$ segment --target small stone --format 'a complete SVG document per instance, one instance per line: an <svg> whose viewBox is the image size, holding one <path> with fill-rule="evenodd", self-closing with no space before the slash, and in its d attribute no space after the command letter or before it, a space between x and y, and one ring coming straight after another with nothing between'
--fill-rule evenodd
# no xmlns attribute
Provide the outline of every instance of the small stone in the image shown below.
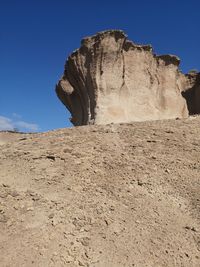
<svg viewBox="0 0 200 267"><path fill-rule="evenodd" d="M59 219L54 217L52 220L52 226L54 226L58 225L61 221L57 220Z"/></svg>
<svg viewBox="0 0 200 267"><path fill-rule="evenodd" d="M7 192L0 192L0 198L5 198L9 195L8 194Z"/></svg>
<svg viewBox="0 0 200 267"><path fill-rule="evenodd" d="M74 261L74 258L71 256L69 255L65 257L66 263L69 263Z"/></svg>
<svg viewBox="0 0 200 267"><path fill-rule="evenodd" d="M138 185L141 186L144 184L142 181L138 181Z"/></svg>
<svg viewBox="0 0 200 267"><path fill-rule="evenodd" d="M192 231L197 232L197 229L194 227L191 228Z"/></svg>
<svg viewBox="0 0 200 267"><path fill-rule="evenodd" d="M114 206L111 206L110 209L112 211L116 210L115 209Z"/></svg>
<svg viewBox="0 0 200 267"><path fill-rule="evenodd" d="M46 157L47 159L51 159L51 160L55 161L56 157L52 155L47 155Z"/></svg>
<svg viewBox="0 0 200 267"><path fill-rule="evenodd" d="M33 191L29 190L26 191L28 195L29 194L31 196L35 196L35 193Z"/></svg>
<svg viewBox="0 0 200 267"><path fill-rule="evenodd" d="M18 192L14 190L14 191L9 192L9 193L12 197L16 197L20 195L19 194Z"/></svg>
<svg viewBox="0 0 200 267"><path fill-rule="evenodd" d="M89 246L89 244L90 238L86 237L83 237L80 241L83 246Z"/></svg>
<svg viewBox="0 0 200 267"><path fill-rule="evenodd" d="M40 199L39 196L35 196L33 197L32 198L33 201L38 201Z"/></svg>
<svg viewBox="0 0 200 267"><path fill-rule="evenodd" d="M85 266L85 264L79 260L79 262L78 260L79 266Z"/></svg>
<svg viewBox="0 0 200 267"><path fill-rule="evenodd" d="M7 184L3 183L3 185L2 183L3 187L11 187Z"/></svg>
<svg viewBox="0 0 200 267"><path fill-rule="evenodd" d="M5 223L8 221L8 217L4 214L0 214L0 222Z"/></svg>
<svg viewBox="0 0 200 267"><path fill-rule="evenodd" d="M27 211L33 211L35 209L33 207L29 207L28 209L27 207Z"/></svg>
<svg viewBox="0 0 200 267"><path fill-rule="evenodd" d="M105 219L105 222L108 227L109 223L107 219Z"/></svg>
<svg viewBox="0 0 200 267"><path fill-rule="evenodd" d="M193 226L191 227L187 225L186 227L185 225L185 229L190 230L194 232L197 232L197 229Z"/></svg>
<svg viewBox="0 0 200 267"><path fill-rule="evenodd" d="M54 215L52 212L51 214L49 214L48 218L51 219L55 216Z"/></svg>

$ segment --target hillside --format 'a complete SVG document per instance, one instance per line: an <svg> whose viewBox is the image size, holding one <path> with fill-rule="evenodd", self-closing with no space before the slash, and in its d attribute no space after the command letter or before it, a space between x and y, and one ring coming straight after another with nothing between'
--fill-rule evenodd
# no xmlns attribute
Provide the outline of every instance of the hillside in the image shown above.
<svg viewBox="0 0 200 267"><path fill-rule="evenodd" d="M0 139L0 262L2 267L40 266L45 267L49 266L128 267L167 267L171 266L192 267L200 267L200 116L185 119L117 124L86 126L34 134L24 134L0 132Z"/></svg>

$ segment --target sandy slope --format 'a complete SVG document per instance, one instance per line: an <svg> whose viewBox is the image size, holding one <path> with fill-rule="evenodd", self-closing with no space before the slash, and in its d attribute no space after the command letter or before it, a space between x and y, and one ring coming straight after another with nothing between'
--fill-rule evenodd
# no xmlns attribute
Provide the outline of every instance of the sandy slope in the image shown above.
<svg viewBox="0 0 200 267"><path fill-rule="evenodd" d="M43 266L62 266L119 267L123 266L150 267L178 266L185 267L200 267L200 117L193 117L186 120L176 120L102 126L89 126L70 129L62 129L46 133L25 135L0 133L0 267Z"/></svg>
<svg viewBox="0 0 200 267"><path fill-rule="evenodd" d="M14 133L10 131L6 132L7 131L0 131L0 145L6 144L6 143L14 141L18 139L24 138L22 137L26 135L27 134L17 133L18 132Z"/></svg>

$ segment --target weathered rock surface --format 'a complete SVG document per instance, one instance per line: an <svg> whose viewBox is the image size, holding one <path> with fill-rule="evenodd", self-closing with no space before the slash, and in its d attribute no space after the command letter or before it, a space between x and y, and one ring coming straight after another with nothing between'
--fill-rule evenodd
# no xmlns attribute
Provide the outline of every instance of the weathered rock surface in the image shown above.
<svg viewBox="0 0 200 267"><path fill-rule="evenodd" d="M183 75L178 68L180 61L176 56L170 55L166 55L158 56L153 53L151 45L138 45L128 40L123 31L115 30L111 31L100 32L96 35L83 39L81 43L81 47L70 55L66 63L64 75L56 87L56 91L59 98L72 114L72 122L74 125L97 124L105 124L115 122L125 122L177 118L175 117L183 118L187 117L188 113L194 114L200 111L200 107L198 106L200 93L199 86L199 76ZM187 103L183 96L187 98ZM182 97L181 92L184 92ZM189 106L189 112L187 106Z"/></svg>
<svg viewBox="0 0 200 267"><path fill-rule="evenodd" d="M185 76L186 78L186 84L184 87L182 94L185 98L187 102L187 106L188 108L189 114L193 115L196 114L200 114L200 73L193 73L191 72Z"/></svg>

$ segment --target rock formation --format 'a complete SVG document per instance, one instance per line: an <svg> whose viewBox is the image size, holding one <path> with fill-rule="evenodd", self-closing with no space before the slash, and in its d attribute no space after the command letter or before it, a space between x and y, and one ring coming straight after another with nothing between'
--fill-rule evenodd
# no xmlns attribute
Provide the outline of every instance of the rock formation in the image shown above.
<svg viewBox="0 0 200 267"><path fill-rule="evenodd" d="M72 53L67 60L63 76L56 86L56 91L59 98L72 114L71 122L75 125L98 124L151 120L178 118L183 118L188 117L188 114L195 114L200 112L200 108L198 104L200 101L200 75L195 73L186 75L182 74L178 68L180 61L178 57L171 55L163 55L159 56L154 54L150 45L138 45L128 40L123 31L117 30L111 30L102 32L82 40L81 47Z"/></svg>
<svg viewBox="0 0 200 267"><path fill-rule="evenodd" d="M185 75L186 79L186 83L183 90L182 94L186 100L188 109L190 115L199 114L200 114L200 73L192 72L189 73Z"/></svg>

